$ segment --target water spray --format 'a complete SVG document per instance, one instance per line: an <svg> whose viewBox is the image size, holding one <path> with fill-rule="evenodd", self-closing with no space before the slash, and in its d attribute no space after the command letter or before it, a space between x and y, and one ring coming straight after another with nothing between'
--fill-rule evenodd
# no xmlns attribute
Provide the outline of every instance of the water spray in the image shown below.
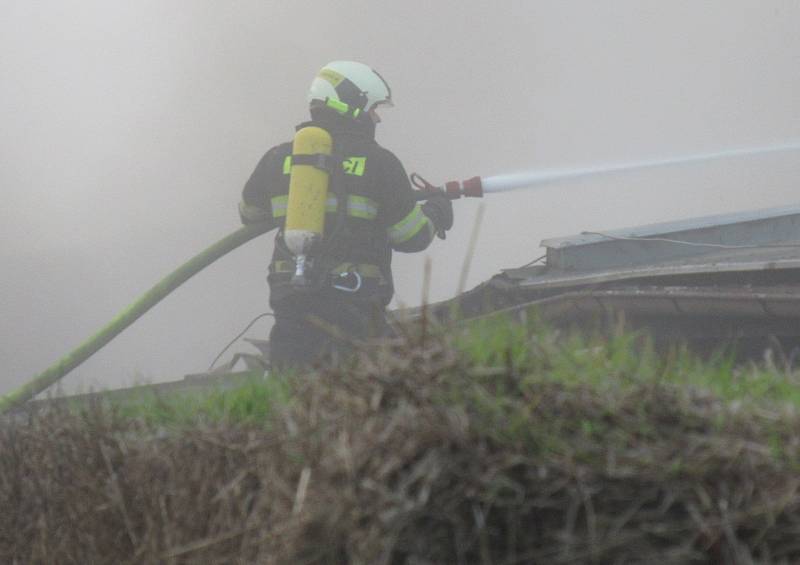
<svg viewBox="0 0 800 565"><path fill-rule="evenodd" d="M535 189L545 187L561 181L574 180L601 175L677 165L699 163L736 157L752 156L800 150L800 142L763 148L744 148L691 156L687 156L656 160L648 160L582 168L547 169L484 177L477 176L463 181L450 181L441 186L434 186L414 172L411 176L412 183L419 189L418 199L423 200L434 194L443 192L448 198L455 199L462 197L482 197L486 194L506 192L522 189Z"/></svg>
<svg viewBox="0 0 800 565"><path fill-rule="evenodd" d="M116 316L111 322L64 357L17 389L0 398L0 414L29 400L62 378L72 370L85 361L169 294L194 275L218 259L254 238L266 232L271 226L265 223L242 227L211 246L176 269ZM561 181L636 170L710 161L728 158L800 150L800 143L763 148L730 150L693 156L582 168L541 170L483 177L475 177L462 181L450 181L441 186L434 186L415 173L411 175L412 182L418 189L417 200L425 200L435 194L444 194L453 200L462 197L482 197L486 194L506 192L521 189L541 188Z"/></svg>

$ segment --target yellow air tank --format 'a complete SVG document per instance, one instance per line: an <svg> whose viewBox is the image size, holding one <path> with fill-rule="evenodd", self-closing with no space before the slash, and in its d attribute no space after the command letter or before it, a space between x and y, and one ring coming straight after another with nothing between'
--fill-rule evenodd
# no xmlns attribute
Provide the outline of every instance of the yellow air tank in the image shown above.
<svg viewBox="0 0 800 565"><path fill-rule="evenodd" d="M284 232L284 239L290 252L296 257L296 270L292 282L299 285L306 285L305 270L307 256L312 245L321 238L324 232L326 205L329 183L329 173L309 162L314 159L297 158L300 156L332 155L332 139L330 134L322 128L310 126L296 132L293 143L293 154L287 210Z"/></svg>

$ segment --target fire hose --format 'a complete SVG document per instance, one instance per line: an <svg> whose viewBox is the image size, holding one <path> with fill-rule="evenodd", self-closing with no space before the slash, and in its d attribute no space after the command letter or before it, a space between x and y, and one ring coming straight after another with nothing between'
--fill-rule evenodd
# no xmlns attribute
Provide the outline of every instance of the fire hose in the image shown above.
<svg viewBox="0 0 800 565"><path fill-rule="evenodd" d="M14 407L26 402L58 381L89 358L168 295L197 273L218 259L265 232L271 227L264 223L244 226L209 247L183 264L147 291L114 318L104 327L62 358L18 388L0 398L0 415Z"/></svg>
<svg viewBox="0 0 800 565"><path fill-rule="evenodd" d="M244 226L215 243L183 264L160 281L114 318L104 327L55 363L16 389L0 398L0 415L31 399L58 381L89 358L168 295L193 276L223 256L269 230L272 225L265 223ZM414 172L411 176L411 182L418 188L417 200L425 200L435 194L443 194L452 199L463 197L482 197L486 194L505 192L524 188L529 189L541 188L560 181L573 180L592 176L682 164L687 164L734 157L800 150L800 144L788 144L765 148L740 149L683 157L582 168L541 170L485 177L475 177L462 181L450 181L441 186L433 185Z"/></svg>

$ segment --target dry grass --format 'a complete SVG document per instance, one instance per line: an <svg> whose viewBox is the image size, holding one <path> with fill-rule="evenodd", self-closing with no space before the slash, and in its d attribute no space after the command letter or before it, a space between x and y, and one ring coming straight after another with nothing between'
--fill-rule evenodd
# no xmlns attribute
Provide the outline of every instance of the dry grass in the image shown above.
<svg viewBox="0 0 800 565"><path fill-rule="evenodd" d="M670 563L793 563L800 562L799 421L792 411L742 406L710 394L650 379L603 386L558 382L515 362L510 348L506 363L480 364L464 359L446 337L428 337L424 343L409 338L364 353L352 364L296 379L290 400L257 422L198 420L193 426L165 427L147 420L123 417L111 407L93 406L80 415L56 410L0 430L0 563L351 563L355 564ZM547 373L546 349L537 353L538 370Z"/></svg>

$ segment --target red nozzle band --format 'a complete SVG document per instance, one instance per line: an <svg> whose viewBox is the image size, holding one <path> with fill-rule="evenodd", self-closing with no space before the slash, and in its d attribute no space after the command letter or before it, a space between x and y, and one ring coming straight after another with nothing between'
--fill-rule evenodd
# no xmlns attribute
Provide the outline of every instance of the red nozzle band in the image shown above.
<svg viewBox="0 0 800 565"><path fill-rule="evenodd" d="M446 194L448 198L452 199L456 199L460 198L462 192L459 181L451 181L444 184L444 189Z"/></svg>
<svg viewBox="0 0 800 565"><path fill-rule="evenodd" d="M473 197L478 198L483 197L483 191L481 179L478 175L469 179L463 181L463 187L462 194L466 197Z"/></svg>
<svg viewBox="0 0 800 565"><path fill-rule="evenodd" d="M483 190L481 178L477 176L471 178L463 181L451 181L447 182L440 188L434 186L414 172L411 176L411 181L418 189L418 199L424 199L437 192L443 191L447 198L453 200L458 199L462 196L467 197L479 198L483 197Z"/></svg>

